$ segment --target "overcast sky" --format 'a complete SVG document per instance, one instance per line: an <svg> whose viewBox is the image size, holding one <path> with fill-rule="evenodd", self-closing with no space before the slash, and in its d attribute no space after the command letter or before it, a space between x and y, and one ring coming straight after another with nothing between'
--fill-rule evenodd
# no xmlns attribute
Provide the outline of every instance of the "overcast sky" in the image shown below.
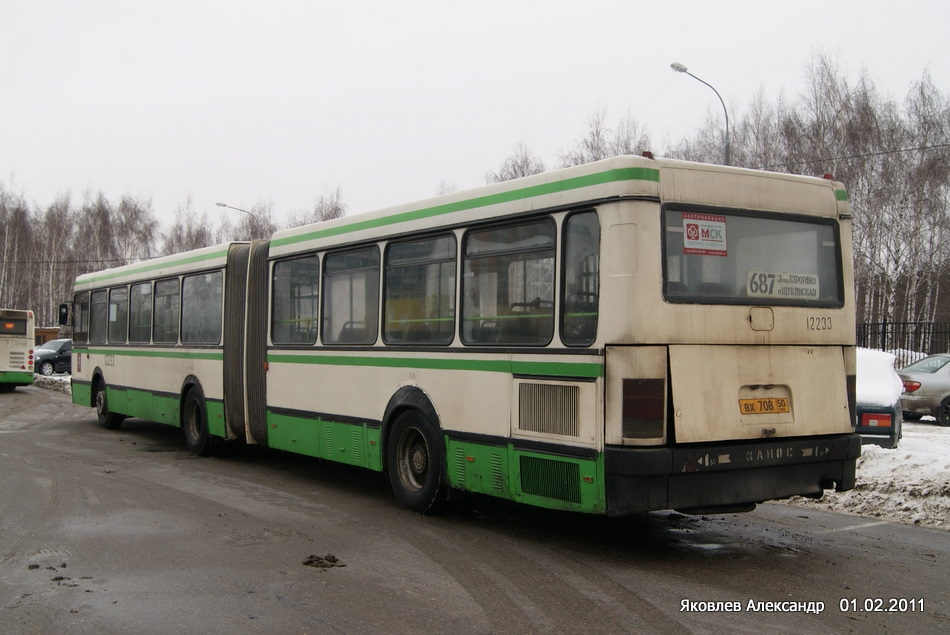
<svg viewBox="0 0 950 635"><path fill-rule="evenodd" d="M0 185L43 209L67 191L77 206L88 191L117 202L124 193L151 201L156 217L167 224L190 197L192 209L216 223L228 211L214 206L218 200L246 209L270 204L276 219L310 208L321 193L339 186L352 214L429 197L444 183L462 189L479 186L522 141L553 169L562 153L584 134L590 116L603 109L611 126L628 113L648 128L658 154L723 111L713 91L669 67L676 60L715 87L738 117L760 89L770 102L783 93L792 100L803 90L806 66L817 52L837 59L851 80L866 70L880 91L899 102L926 70L943 94L950 92L950 1L747 1L481 0L477 2L421 0L267 0L161 0L0 0Z"/></svg>

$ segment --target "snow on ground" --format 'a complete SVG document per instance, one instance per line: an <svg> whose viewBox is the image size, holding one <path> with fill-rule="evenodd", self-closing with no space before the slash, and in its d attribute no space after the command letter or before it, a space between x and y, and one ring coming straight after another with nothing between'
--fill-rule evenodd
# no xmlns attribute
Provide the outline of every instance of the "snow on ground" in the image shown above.
<svg viewBox="0 0 950 635"><path fill-rule="evenodd" d="M861 516L950 530L950 427L941 427L930 417L916 423L904 422L902 439L897 449L886 449L873 445L864 445L857 466L857 484L855 489L845 492L827 491L821 500L796 497L787 502L792 505L853 514Z"/></svg>
<svg viewBox="0 0 950 635"><path fill-rule="evenodd" d="M857 466L857 484L854 490L842 493L829 491L819 500L796 497L786 502L796 506L822 509L873 518L950 530L950 427L941 427L930 417L926 417L918 423L904 422L902 439L897 449L884 449L874 445L864 445ZM69 376L43 377L36 375L35 386L70 393Z"/></svg>
<svg viewBox="0 0 950 635"><path fill-rule="evenodd" d="M939 427L932 417L926 417L918 423L904 422L902 438L897 449L885 449L875 445L864 445L857 466L856 488L846 492L828 492L819 500L795 497L788 503L799 506L817 508L950 530L950 428ZM894 370L895 358L922 357L902 350L900 357L888 352L858 348L857 353L857 400L859 404L889 406L896 403L903 389L901 381Z"/></svg>

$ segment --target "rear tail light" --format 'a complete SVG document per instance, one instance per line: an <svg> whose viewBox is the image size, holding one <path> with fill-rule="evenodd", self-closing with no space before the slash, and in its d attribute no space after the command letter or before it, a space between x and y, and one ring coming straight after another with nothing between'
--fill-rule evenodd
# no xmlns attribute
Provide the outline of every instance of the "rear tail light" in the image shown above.
<svg viewBox="0 0 950 635"><path fill-rule="evenodd" d="M861 419L861 427L890 428L892 425L892 418L890 414L876 413L863 413Z"/></svg>
<svg viewBox="0 0 950 635"><path fill-rule="evenodd" d="M623 384L622 432L623 438L631 438L642 439L662 437L664 432L666 394L665 379L628 379L624 378Z"/></svg>
<svg viewBox="0 0 950 635"><path fill-rule="evenodd" d="M904 380L903 383L904 391L907 393L911 393L919 389L921 385L920 382L908 380Z"/></svg>

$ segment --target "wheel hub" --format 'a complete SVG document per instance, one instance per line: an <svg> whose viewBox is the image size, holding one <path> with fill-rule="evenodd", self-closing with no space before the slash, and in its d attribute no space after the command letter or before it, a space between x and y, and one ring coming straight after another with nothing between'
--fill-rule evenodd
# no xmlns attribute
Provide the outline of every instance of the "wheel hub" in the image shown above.
<svg viewBox="0 0 950 635"><path fill-rule="evenodd" d="M425 472L427 467L428 458L425 446L420 444L415 444L412 449L409 456L409 462L411 470L416 474L421 474Z"/></svg>

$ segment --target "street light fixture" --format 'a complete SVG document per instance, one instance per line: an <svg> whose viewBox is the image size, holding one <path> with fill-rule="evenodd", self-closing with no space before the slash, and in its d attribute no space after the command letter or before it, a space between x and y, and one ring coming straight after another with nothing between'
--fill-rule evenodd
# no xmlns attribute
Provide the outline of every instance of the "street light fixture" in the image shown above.
<svg viewBox="0 0 950 635"><path fill-rule="evenodd" d="M728 112L725 104L722 98L716 89L710 84L688 71L687 67L680 63L676 62L671 64L671 69L677 72L686 74L712 89L721 102L724 111L725 119L725 134L724 165L730 165L731 146L729 132L729 123Z"/></svg>
<svg viewBox="0 0 950 635"><path fill-rule="evenodd" d="M247 214L256 220L257 216L251 212L247 210L233 206L223 202L216 202L216 206L228 208Z"/></svg>

